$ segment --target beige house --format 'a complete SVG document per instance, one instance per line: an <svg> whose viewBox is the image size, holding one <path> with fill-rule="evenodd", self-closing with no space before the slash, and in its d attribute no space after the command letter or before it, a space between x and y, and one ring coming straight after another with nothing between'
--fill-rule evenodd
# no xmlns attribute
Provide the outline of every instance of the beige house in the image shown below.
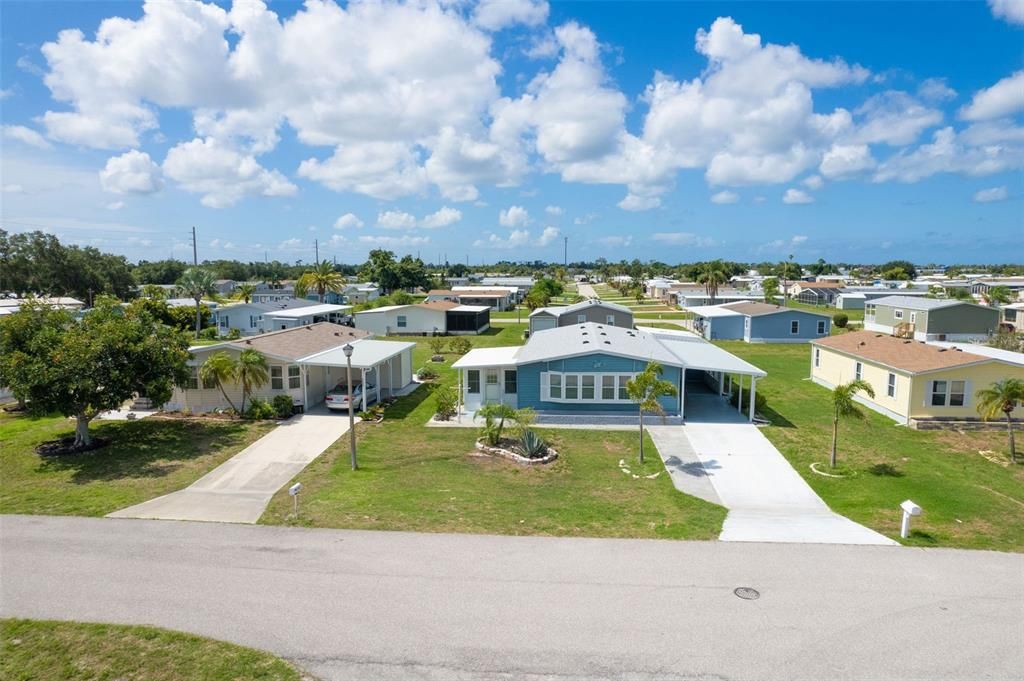
<svg viewBox="0 0 1024 681"><path fill-rule="evenodd" d="M860 392L854 397L860 403L901 423L914 427L936 426L944 422L979 421L975 392L999 380L1012 377L1024 380L1024 355L981 346L955 343L928 343L865 331L832 336L811 342L811 379L829 389L858 378L870 383L875 393L874 399ZM1013 414L1014 419L1024 419L1024 405L1019 405Z"/></svg>

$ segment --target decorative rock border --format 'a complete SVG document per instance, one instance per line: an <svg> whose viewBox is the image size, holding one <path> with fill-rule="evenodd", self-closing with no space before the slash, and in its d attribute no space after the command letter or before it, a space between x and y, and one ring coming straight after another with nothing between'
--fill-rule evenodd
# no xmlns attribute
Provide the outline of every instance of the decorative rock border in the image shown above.
<svg viewBox="0 0 1024 681"><path fill-rule="evenodd" d="M832 478L846 478L850 476L843 474L838 474L828 473L818 469L818 462L812 462L809 467L812 471L817 474L821 476Z"/></svg>
<svg viewBox="0 0 1024 681"><path fill-rule="evenodd" d="M550 463L557 459L559 453L550 447L547 447L547 454L543 457L533 459L525 457L511 450L500 447L493 447L486 444L481 438L476 441L476 449L481 452L488 455L501 457L517 463L528 465L540 465Z"/></svg>

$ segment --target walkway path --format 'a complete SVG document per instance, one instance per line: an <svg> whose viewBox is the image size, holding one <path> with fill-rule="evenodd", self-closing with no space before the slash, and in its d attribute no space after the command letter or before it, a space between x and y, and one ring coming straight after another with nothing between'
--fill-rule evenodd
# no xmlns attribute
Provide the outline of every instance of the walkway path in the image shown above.
<svg viewBox="0 0 1024 681"><path fill-rule="evenodd" d="M587 283L579 283L577 286L577 293L581 296L588 299L593 298L599 298L599 297L592 285Z"/></svg>
<svg viewBox="0 0 1024 681"><path fill-rule="evenodd" d="M789 542L892 545L897 543L883 535L833 512L759 430L713 394L687 394L687 422L685 426L653 426L649 430L677 488L686 493L714 501L706 495L708 483L719 503L729 509L720 538L725 541Z"/></svg>
<svg viewBox="0 0 1024 681"><path fill-rule="evenodd" d="M293 417L185 489L112 513L109 517L249 523L256 523L274 494L348 430L349 422L347 412L332 413L322 406L304 414Z"/></svg>

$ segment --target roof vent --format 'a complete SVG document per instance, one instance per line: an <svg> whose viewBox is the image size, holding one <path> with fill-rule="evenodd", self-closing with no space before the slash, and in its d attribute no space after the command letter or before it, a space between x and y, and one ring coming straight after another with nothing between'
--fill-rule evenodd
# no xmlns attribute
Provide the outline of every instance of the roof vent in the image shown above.
<svg viewBox="0 0 1024 681"><path fill-rule="evenodd" d="M938 352L943 353L941 352L945 352L948 350L945 348L940 348L939 347Z"/></svg>
<svg viewBox="0 0 1024 681"><path fill-rule="evenodd" d="M583 344L589 344L590 342L589 340L585 340L584 339Z"/></svg>
<svg viewBox="0 0 1024 681"><path fill-rule="evenodd" d="M611 342L607 340L605 340L604 343L605 344L611 345Z"/></svg>

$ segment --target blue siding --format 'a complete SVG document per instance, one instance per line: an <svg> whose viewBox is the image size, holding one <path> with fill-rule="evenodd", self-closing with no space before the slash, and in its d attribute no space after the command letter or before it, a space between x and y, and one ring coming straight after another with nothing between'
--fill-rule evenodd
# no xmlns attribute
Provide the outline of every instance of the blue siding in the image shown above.
<svg viewBox="0 0 1024 681"><path fill-rule="evenodd" d="M634 373L642 371L648 363L641 360L635 360L599 353L595 354L559 360L522 365L518 367L518 408L529 407L537 411L594 412L615 412L620 411L631 412L637 408L633 403L614 404L604 403L571 403L549 402L541 399L541 373L546 371L565 372L598 372L607 373L611 372ZM680 369L676 367L663 366L662 379L670 382L679 388ZM678 397L667 396L659 400L668 414L678 414Z"/></svg>
<svg viewBox="0 0 1024 681"><path fill-rule="evenodd" d="M804 342L828 336L830 332L830 317L817 315L801 310L789 310L781 313L751 317L750 342ZM799 334L791 334L791 321L799 321ZM817 333L817 326L819 321L824 321L824 333Z"/></svg>
<svg viewBox="0 0 1024 681"><path fill-rule="evenodd" d="M705 330L709 323L711 329L710 336L705 332L705 337L711 340L721 340L742 339L744 336L744 317L738 315L734 316L707 318L705 320Z"/></svg>

